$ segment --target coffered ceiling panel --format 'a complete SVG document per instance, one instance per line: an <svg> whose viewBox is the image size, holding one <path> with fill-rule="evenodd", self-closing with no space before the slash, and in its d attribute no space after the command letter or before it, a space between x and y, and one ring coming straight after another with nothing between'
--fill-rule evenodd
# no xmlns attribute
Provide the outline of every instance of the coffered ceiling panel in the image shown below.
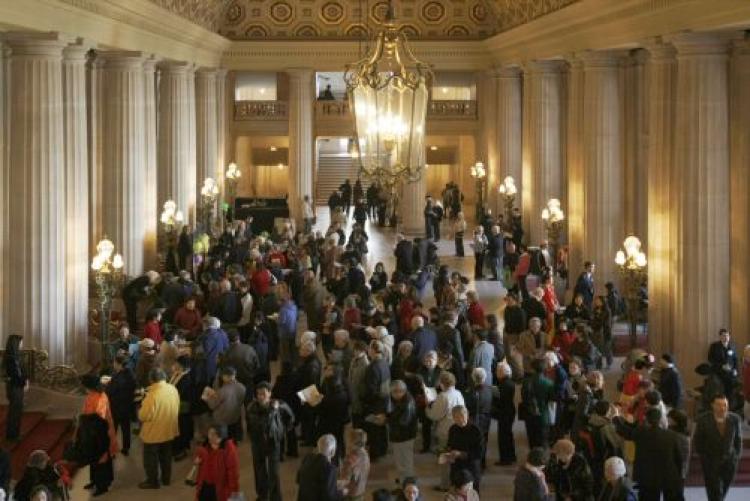
<svg viewBox="0 0 750 501"><path fill-rule="evenodd" d="M367 38L377 30L378 23L383 20L387 9L387 0L263 0L213 0L216 9L223 9L218 28L220 34L234 40L283 40L306 39L330 40ZM579 0L394 0L396 18L410 37L425 40L470 39L483 39L562 8ZM179 2L179 0L153 0L163 2Z"/></svg>

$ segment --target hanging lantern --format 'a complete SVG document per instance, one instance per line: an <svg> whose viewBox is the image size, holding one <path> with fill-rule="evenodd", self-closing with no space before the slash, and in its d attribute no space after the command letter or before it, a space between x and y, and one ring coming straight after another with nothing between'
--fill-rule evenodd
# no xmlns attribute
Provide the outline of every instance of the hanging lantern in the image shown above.
<svg viewBox="0 0 750 501"><path fill-rule="evenodd" d="M416 59L408 45L406 36L394 21L392 7L389 1L388 12L382 29L377 36L372 54L363 59L347 66L345 76L349 100L354 115L356 146L361 174L373 180L392 186L399 182L406 182L419 179L425 160L424 139L428 97L427 80L433 75L428 65Z"/></svg>

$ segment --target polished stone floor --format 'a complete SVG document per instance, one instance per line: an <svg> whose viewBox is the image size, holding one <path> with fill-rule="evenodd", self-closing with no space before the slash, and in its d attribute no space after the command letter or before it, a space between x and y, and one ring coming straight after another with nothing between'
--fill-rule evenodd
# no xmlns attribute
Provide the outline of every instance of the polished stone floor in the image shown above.
<svg viewBox="0 0 750 501"><path fill-rule="evenodd" d="M192 489L182 483L190 467L189 459L174 465L173 486L156 491L139 491L137 485L143 478L140 442L135 438L130 457L118 457L115 464L115 480L112 491L101 499L128 501L135 499L145 501L183 498L187 499L194 496ZM440 262L461 271L472 279L471 287L477 290L487 312L500 313L501 300L505 292L500 283L487 281L473 282L473 259L470 248L466 246L467 258L454 258L452 235L446 231L439 247ZM496 467L493 462L497 459L497 446L494 424L490 440L488 468L482 480L482 499L511 499L515 467ZM394 266L392 251L396 234L390 229L383 230L368 226L370 237L368 261L368 275L376 262L383 261L390 272ZM425 500L443 500L443 495L432 490L439 478L436 455L418 454L416 458L416 467ZM395 470L389 459L373 465L368 484L368 491L394 487ZM254 483L249 441L240 443L241 487L248 500L255 499ZM284 499L295 499L297 492L295 480L299 459L282 463L282 489ZM519 456L524 458L527 448L523 424L517 422L514 428ZM82 489L89 473L78 475L72 494L72 500L88 499L89 494ZM750 489L733 489L728 500L750 499ZM705 500L703 489L688 489L687 500ZM319 227L324 230L328 219L327 208L320 208L318 217ZM432 299L430 292L425 299L425 305L431 305Z"/></svg>

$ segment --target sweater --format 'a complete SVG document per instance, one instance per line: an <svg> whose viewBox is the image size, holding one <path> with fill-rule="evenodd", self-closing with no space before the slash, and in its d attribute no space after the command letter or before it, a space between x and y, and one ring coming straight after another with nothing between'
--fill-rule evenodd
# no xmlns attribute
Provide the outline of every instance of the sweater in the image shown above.
<svg viewBox="0 0 750 501"><path fill-rule="evenodd" d="M180 399L177 389L165 381L160 381L150 385L145 396L138 414L138 418L143 424L140 434L141 438L145 444L162 443L170 441L179 434L178 419L180 404Z"/></svg>

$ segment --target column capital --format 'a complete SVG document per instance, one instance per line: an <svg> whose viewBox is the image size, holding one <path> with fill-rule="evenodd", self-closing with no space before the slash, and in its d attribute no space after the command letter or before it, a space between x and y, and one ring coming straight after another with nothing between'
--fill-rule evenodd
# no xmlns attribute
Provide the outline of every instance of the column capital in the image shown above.
<svg viewBox="0 0 750 501"><path fill-rule="evenodd" d="M301 79L308 78L312 78L314 74L314 70L310 68L290 68L283 70L292 78Z"/></svg>
<svg viewBox="0 0 750 501"><path fill-rule="evenodd" d="M561 60L533 60L525 62L522 66L524 73L537 74L551 74L560 73L563 67L564 62Z"/></svg>
<svg viewBox="0 0 750 501"><path fill-rule="evenodd" d="M492 74L493 78L500 79L516 79L520 77L522 72L520 66L516 65L506 65L504 66L499 66L492 69Z"/></svg>
<svg viewBox="0 0 750 501"><path fill-rule="evenodd" d="M145 72L153 73L156 69L156 65L157 65L159 61L157 57L155 56L148 56L143 62L143 68Z"/></svg>
<svg viewBox="0 0 750 501"><path fill-rule="evenodd" d="M65 61L74 61L84 63L86 60L87 55L90 50L96 47L96 43L86 39L78 38L63 49L63 56Z"/></svg>
<svg viewBox="0 0 750 501"><path fill-rule="evenodd" d="M673 45L667 42L661 37L653 37L644 41L642 44L646 51L648 51L650 61L655 62L674 61L676 53L676 51Z"/></svg>
<svg viewBox="0 0 750 501"><path fill-rule="evenodd" d="M159 69L167 73L174 74L182 74L193 73L195 70L195 66L191 63L183 61L163 60L158 65Z"/></svg>
<svg viewBox="0 0 750 501"><path fill-rule="evenodd" d="M586 69L593 68L614 68L619 66L622 60L628 56L628 51L624 50L610 50L592 51L584 51L577 54Z"/></svg>
<svg viewBox="0 0 750 501"><path fill-rule="evenodd" d="M11 50L11 56L52 57L61 57L63 48L68 44L69 39L57 32L8 32L3 35L2 39L7 43Z"/></svg>
<svg viewBox="0 0 750 501"><path fill-rule="evenodd" d="M685 32L665 37L665 39L673 44L676 49L678 57L689 56L727 56L731 36L722 34L708 33Z"/></svg>
<svg viewBox="0 0 750 501"><path fill-rule="evenodd" d="M218 68L217 70L216 68L216 73L217 79L222 79L226 78L227 75L229 70L225 68Z"/></svg>
<svg viewBox="0 0 750 501"><path fill-rule="evenodd" d="M196 78L201 78L206 80L215 79L217 75L217 71L215 68L203 67L198 67L195 71Z"/></svg>
<svg viewBox="0 0 750 501"><path fill-rule="evenodd" d="M142 69L144 61L145 55L143 52L137 51L108 51L99 53L102 57L105 69Z"/></svg>

